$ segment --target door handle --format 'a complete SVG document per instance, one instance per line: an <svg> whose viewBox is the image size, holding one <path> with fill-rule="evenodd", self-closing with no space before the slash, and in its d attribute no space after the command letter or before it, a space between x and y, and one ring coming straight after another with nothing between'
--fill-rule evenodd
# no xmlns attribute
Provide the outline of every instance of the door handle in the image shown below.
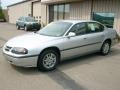
<svg viewBox="0 0 120 90"><path fill-rule="evenodd" d="M88 38L83 38L86 39Z"/></svg>

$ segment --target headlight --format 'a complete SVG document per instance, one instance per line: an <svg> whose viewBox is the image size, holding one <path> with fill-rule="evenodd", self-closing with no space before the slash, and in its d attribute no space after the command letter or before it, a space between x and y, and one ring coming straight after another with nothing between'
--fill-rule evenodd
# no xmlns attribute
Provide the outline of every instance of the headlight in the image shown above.
<svg viewBox="0 0 120 90"><path fill-rule="evenodd" d="M28 50L24 48L18 47L14 47L11 51L12 53L19 54L27 54L28 52Z"/></svg>

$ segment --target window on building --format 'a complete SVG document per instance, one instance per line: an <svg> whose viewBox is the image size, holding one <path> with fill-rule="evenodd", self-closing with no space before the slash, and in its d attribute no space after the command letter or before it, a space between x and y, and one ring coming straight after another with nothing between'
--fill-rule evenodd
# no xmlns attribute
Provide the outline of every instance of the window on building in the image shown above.
<svg viewBox="0 0 120 90"><path fill-rule="evenodd" d="M114 22L114 17L115 17L114 13L93 13L93 20L101 22L101 23L110 28L113 28Z"/></svg>
<svg viewBox="0 0 120 90"><path fill-rule="evenodd" d="M71 5L67 4L65 6L65 19L69 19L70 15L70 6Z"/></svg>
<svg viewBox="0 0 120 90"><path fill-rule="evenodd" d="M58 18L59 20L64 19L64 5L58 5Z"/></svg>
<svg viewBox="0 0 120 90"><path fill-rule="evenodd" d="M53 21L65 19L69 19L70 5L68 4L61 4L57 5L50 5L49 8L49 17L50 19L49 20L50 22Z"/></svg>
<svg viewBox="0 0 120 90"><path fill-rule="evenodd" d="M58 16L56 15L58 15L57 10L58 12L58 8L57 5L54 5L54 13L53 11L54 15L53 13L54 17L54 20L57 20Z"/></svg>
<svg viewBox="0 0 120 90"><path fill-rule="evenodd" d="M49 22L52 22L54 17L54 7L55 6L51 5L49 7Z"/></svg>

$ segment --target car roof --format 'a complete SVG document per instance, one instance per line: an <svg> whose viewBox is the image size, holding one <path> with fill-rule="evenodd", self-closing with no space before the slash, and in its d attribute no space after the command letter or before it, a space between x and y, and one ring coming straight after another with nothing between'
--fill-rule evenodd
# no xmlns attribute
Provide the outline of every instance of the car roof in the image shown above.
<svg viewBox="0 0 120 90"><path fill-rule="evenodd" d="M73 23L74 24L84 22L95 22L97 21L89 20L61 20L59 21L66 22Z"/></svg>

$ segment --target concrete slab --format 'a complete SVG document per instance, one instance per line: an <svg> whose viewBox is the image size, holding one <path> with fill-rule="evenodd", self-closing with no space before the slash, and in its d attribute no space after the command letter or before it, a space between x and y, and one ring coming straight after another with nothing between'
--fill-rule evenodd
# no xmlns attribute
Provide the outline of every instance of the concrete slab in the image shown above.
<svg viewBox="0 0 120 90"><path fill-rule="evenodd" d="M57 70L49 72L44 73L39 71L35 68L25 68L17 67L13 66L7 62L3 56L1 48L0 49L0 90L120 90L120 44L119 44L112 48L112 49L110 54L106 56L102 56L98 54L93 54L66 61L62 62L59 66ZM17 30L15 26L7 23L3 23L1 24L0 25L0 46L4 46L2 45L9 39L15 36L27 33L29 33L22 30Z"/></svg>

